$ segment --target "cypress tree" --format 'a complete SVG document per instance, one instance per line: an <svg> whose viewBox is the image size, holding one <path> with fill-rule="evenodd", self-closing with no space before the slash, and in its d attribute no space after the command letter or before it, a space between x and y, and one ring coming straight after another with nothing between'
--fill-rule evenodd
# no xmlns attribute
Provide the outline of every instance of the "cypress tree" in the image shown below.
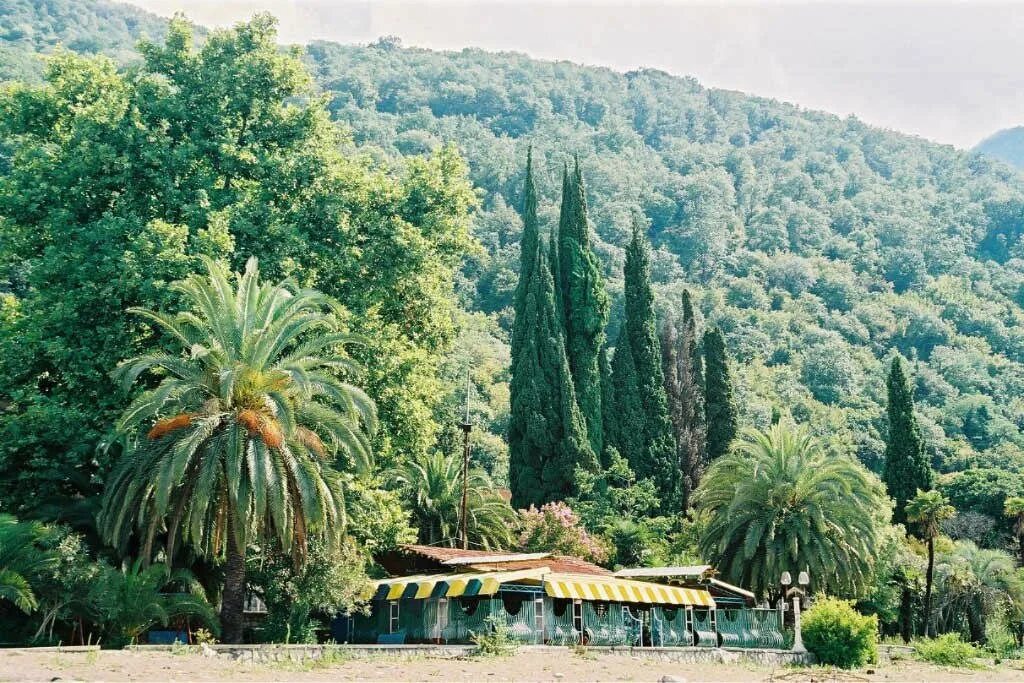
<svg viewBox="0 0 1024 683"><path fill-rule="evenodd" d="M555 500L562 500L574 494L575 471L578 466L595 472L599 464L586 438L586 427L577 404L554 299L554 285L543 245L538 245L532 274L525 292L522 312L514 321L513 338L518 338L517 351L512 360L509 437L510 458L509 475L513 506L539 505Z"/></svg>
<svg viewBox="0 0 1024 683"><path fill-rule="evenodd" d="M555 295L556 308L562 329L566 326L564 285L562 276L560 247L561 235L571 232L575 219L573 218L574 200L573 180L569 173L567 165L563 165L562 192L558 227L549 240L549 264L555 286Z"/></svg>
<svg viewBox="0 0 1024 683"><path fill-rule="evenodd" d="M612 361L616 441L614 445L640 478L651 478L657 486L664 510L678 509L678 470L662 370L660 345L656 331L651 285L648 246L638 222L634 222L632 240L627 248L624 274L625 318Z"/></svg>
<svg viewBox="0 0 1024 683"><path fill-rule="evenodd" d="M914 412L914 403L910 385L900 359L897 355L892 362L887 381L888 404L887 409L889 427L886 444L883 478L890 496L895 502L893 517L894 523L906 523L905 505L916 495L917 490L928 491L933 487L933 473L928 460L925 443Z"/></svg>
<svg viewBox="0 0 1024 683"><path fill-rule="evenodd" d="M603 439L599 356L605 340L605 327L608 321L609 305L599 262L590 245L588 216L585 190L577 159L574 173L570 176L566 170L563 181L563 196L558 233L557 256L559 261L557 287L560 291L565 333L565 346L578 402L585 421L592 450L596 453L603 452Z"/></svg>
<svg viewBox="0 0 1024 683"><path fill-rule="evenodd" d="M537 255L540 244L537 210L537 196L532 167L532 148L528 152L523 194L523 205L521 217L523 222L520 244L520 260L519 275L513 301L515 320L524 319L527 294L536 264ZM513 324L510 347L512 364L519 355L523 340L529 329L522 325Z"/></svg>
<svg viewBox="0 0 1024 683"><path fill-rule="evenodd" d="M627 461L638 475L637 464L642 458L644 416L640 402L637 373L633 357L631 340L627 329L624 324L620 329L611 361L611 405L606 412L613 416L605 431L606 437L605 458L610 448L615 448Z"/></svg>
<svg viewBox="0 0 1024 683"><path fill-rule="evenodd" d="M610 348L606 346L602 349L599 361L599 366L601 379L602 411L602 421L604 448L599 455L602 467L607 468L611 460L610 449L614 449L617 438L617 417L615 409L613 375Z"/></svg>
<svg viewBox="0 0 1024 683"><path fill-rule="evenodd" d="M514 298L514 312L519 313L522 309L527 289L534 267L539 241L539 231L537 213L537 193L532 166L532 147L528 151L523 193L523 206L522 211L523 229L521 237L519 277Z"/></svg>
<svg viewBox="0 0 1024 683"><path fill-rule="evenodd" d="M736 436L738 428L738 413L733 394L732 382L724 338L718 329L709 329L704 334L705 410L707 437L707 457L710 462L725 454Z"/></svg>
<svg viewBox="0 0 1024 683"><path fill-rule="evenodd" d="M669 413L675 438L679 488L678 497L684 510L688 507L691 494L697 486L707 464L703 364L700 353L696 329L696 320L689 292L684 290L682 301L683 314L678 326L670 321L663 323L661 341L662 363Z"/></svg>

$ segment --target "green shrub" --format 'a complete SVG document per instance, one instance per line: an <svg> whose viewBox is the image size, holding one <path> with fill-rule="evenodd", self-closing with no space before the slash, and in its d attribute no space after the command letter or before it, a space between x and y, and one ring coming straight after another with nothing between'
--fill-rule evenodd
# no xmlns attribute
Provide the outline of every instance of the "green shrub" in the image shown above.
<svg viewBox="0 0 1024 683"><path fill-rule="evenodd" d="M508 626L504 619L499 619L492 615L486 618L486 627L484 632L478 634L473 632L470 633L472 642L478 647L475 654L486 657L497 656L504 656L513 654L517 648L517 643L511 634Z"/></svg>
<svg viewBox="0 0 1024 683"><path fill-rule="evenodd" d="M805 645L818 659L820 663L845 668L854 668L877 660L877 617L861 615L852 607L852 603L834 598L821 597L804 616L802 633Z"/></svg>
<svg viewBox="0 0 1024 683"><path fill-rule="evenodd" d="M985 641L986 649L992 653L997 659L1009 659L1016 658L1019 653L1016 639L1006 623L1005 617L990 621L986 626L985 633Z"/></svg>
<svg viewBox="0 0 1024 683"><path fill-rule="evenodd" d="M964 642L959 634L947 633L934 638L930 638L915 640L912 644L916 655L919 659L938 665L962 668L973 668L977 665L972 660L980 654L978 649L970 643Z"/></svg>

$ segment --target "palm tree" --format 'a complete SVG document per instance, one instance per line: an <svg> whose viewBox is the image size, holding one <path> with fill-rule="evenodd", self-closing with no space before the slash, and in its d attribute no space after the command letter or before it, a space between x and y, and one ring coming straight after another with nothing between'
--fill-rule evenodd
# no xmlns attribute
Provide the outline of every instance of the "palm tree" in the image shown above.
<svg viewBox="0 0 1024 683"><path fill-rule="evenodd" d="M133 536L139 537L143 562L150 561L155 535L166 531L166 558L173 558L179 535L201 555L226 561L220 613L225 642L241 642L247 543L258 536L272 539L302 563L307 535L313 533L336 539L345 522L341 476L330 464L333 459L358 468L368 467L370 454L367 432L375 427L374 403L359 389L336 376L357 370L341 349L354 338L342 331L336 301L286 280L278 285L260 283L256 259L250 259L234 289L223 268L208 261L208 277L195 275L175 285L190 308L175 315L140 309L131 309L157 325L183 348L180 354L156 352L121 363L115 374L127 388L151 369L160 382L134 400L116 424L116 432L126 451L107 484L99 519L100 531L109 542L123 550Z"/></svg>
<svg viewBox="0 0 1024 683"><path fill-rule="evenodd" d="M45 526L35 522L19 522L12 516L0 513L0 601L9 601L25 613L29 613L36 609L38 603L31 586L30 581L34 576L56 561L54 555L41 549L37 544L46 532Z"/></svg>
<svg viewBox="0 0 1024 683"><path fill-rule="evenodd" d="M880 522L886 521L886 500L881 482L851 458L827 453L805 429L776 423L767 431L747 430L730 453L712 463L695 494L696 509L709 520L698 542L703 558L716 566L729 580L751 588L759 597L775 593L781 573L808 569L817 590L851 594L864 587L869 578L878 543Z"/></svg>
<svg viewBox="0 0 1024 683"><path fill-rule="evenodd" d="M454 547L458 544L460 535L462 480L462 458L436 452L411 460L392 472L392 480L403 489L412 511L413 523L419 529L419 541L432 545L442 544ZM500 495L485 471L471 468L468 476L467 499L467 535L471 545L486 548L509 548L512 543L516 515L507 501Z"/></svg>
<svg viewBox="0 0 1024 683"><path fill-rule="evenodd" d="M926 576L925 603L924 607L925 623L925 636L934 635L932 626L931 607L934 567L934 540L939 536L941 523L955 515L955 509L948 504L948 500L940 492L933 490L925 492L918 489L916 496L908 502L905 509L907 520L917 524L919 537L927 542L928 560Z"/></svg>
<svg viewBox="0 0 1024 683"><path fill-rule="evenodd" d="M172 619L184 616L198 617L216 630L215 614L201 586L190 572L181 569L173 571L165 564L157 563L145 566L140 558L120 569L106 567L88 595L99 623L105 626L112 642L119 644L134 644L142 633L156 625L167 626Z"/></svg>
<svg viewBox="0 0 1024 683"><path fill-rule="evenodd" d="M0 513L0 599L13 603L15 607L27 613L32 612L39 604L32 590L32 581L37 578L39 573L56 563L56 558L53 553L43 549L39 544L47 538L50 528L38 522L20 522L10 515Z"/></svg>
<svg viewBox="0 0 1024 683"><path fill-rule="evenodd" d="M986 619L1006 609L1011 620L1018 620L1024 603L1024 583L1015 566L1012 556L1000 550L980 549L972 541L958 541L952 551L940 557L936 570L936 585L939 598L938 612L944 630L954 630L965 622L972 641L980 642L984 639Z"/></svg>
<svg viewBox="0 0 1024 683"><path fill-rule="evenodd" d="M1004 503L1004 509L1005 515L1014 521L1014 534L1018 542L1018 548L1019 560L1022 566L1024 566L1024 497L1008 497Z"/></svg>

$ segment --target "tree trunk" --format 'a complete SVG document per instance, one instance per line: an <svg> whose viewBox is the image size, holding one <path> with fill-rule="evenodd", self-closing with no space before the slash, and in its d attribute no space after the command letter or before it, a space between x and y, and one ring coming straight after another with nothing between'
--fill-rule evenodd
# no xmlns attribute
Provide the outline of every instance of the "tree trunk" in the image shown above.
<svg viewBox="0 0 1024 683"><path fill-rule="evenodd" d="M233 516L230 512L228 518L227 541L227 556L224 585L222 594L220 618L222 631L221 635L223 643L234 644L243 643L243 616L246 587L246 573L244 549L240 550L236 541Z"/></svg>
<svg viewBox="0 0 1024 683"><path fill-rule="evenodd" d="M978 605L971 605L971 608L967 610L967 616L971 642L981 644L984 640L985 632L984 619L981 611Z"/></svg>
<svg viewBox="0 0 1024 683"><path fill-rule="evenodd" d="M1022 567L1024 567L1024 533L1018 534L1018 541L1020 561Z"/></svg>
<svg viewBox="0 0 1024 683"><path fill-rule="evenodd" d="M930 638L934 635L932 627L931 608L932 586L934 563L934 539L928 539L928 563L926 577L926 587L924 608L925 636Z"/></svg>
<svg viewBox="0 0 1024 683"><path fill-rule="evenodd" d="M913 637L913 619L912 594L909 586L905 582L901 590L900 613L900 635L905 643L910 643Z"/></svg>

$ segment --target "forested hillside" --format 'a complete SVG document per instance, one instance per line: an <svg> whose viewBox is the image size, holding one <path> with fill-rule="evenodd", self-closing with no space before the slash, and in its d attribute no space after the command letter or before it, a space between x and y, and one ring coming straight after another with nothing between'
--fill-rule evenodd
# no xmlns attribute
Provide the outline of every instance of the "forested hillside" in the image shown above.
<svg viewBox="0 0 1024 683"><path fill-rule="evenodd" d="M993 158L1002 160L1019 169L1024 169L1024 126L1018 126L1000 131L982 141L975 147L975 151Z"/></svg>
<svg viewBox="0 0 1024 683"><path fill-rule="evenodd" d="M468 49L452 54L405 48L392 38L362 48L317 41L306 48L306 58L334 116L352 129L355 141L378 156L419 154L454 141L468 162L471 179L483 195L472 230L484 248L465 268L460 287L465 309L491 315L470 318L450 362L453 372L468 354L475 359L479 407L493 435L479 454L489 467L501 458L507 406L506 345L522 221L517 216L527 147L533 145L543 233L554 225L563 164L579 155L599 256L613 302L609 340L620 322L623 253L634 212L642 212L653 245L652 270L659 308L678 308L683 286L691 288L705 323L722 328L739 376L738 399L744 422L765 425L774 412L786 412L855 451L876 471L883 451L885 367L893 352L910 359L916 395L934 464L947 472L977 464L1024 470L1024 308L1024 247L1018 242L1024 222L1024 180L1000 162L846 119L736 92L709 89L692 80L655 71L621 72ZM64 4L2 4L5 50L44 49L59 41L74 49L120 53L139 32L157 32L162 23L130 9L77 2L79 22L52 21L49 35L18 33L22 13Z"/></svg>
<svg viewBox="0 0 1024 683"><path fill-rule="evenodd" d="M95 0L3 0L0 4L0 79L38 80L42 76L44 63L39 55L51 53L59 46L84 54L103 54L123 63L138 58L133 46L137 40L145 36L154 39L161 38L166 30L166 20L128 5L108 3Z"/></svg>
<svg viewBox="0 0 1024 683"><path fill-rule="evenodd" d="M872 128L862 123L738 93L704 88L693 80L653 71L627 73L472 50L450 54L403 48L386 38L366 48L316 42L307 48L318 80L332 96L331 111L354 129L357 140L404 154L424 152L448 140L457 141L485 198L475 231L488 254L467 269L467 296L474 308L505 316L514 286L520 224L516 214L527 146L534 146L543 221L552 226L562 166L573 153L580 157L599 254L617 299L632 211L643 211L655 249L652 267L661 306L677 307L684 283L694 288L707 321L724 329L729 349L742 367L741 407L748 422L767 423L775 406L854 446L867 465L880 467L885 358L896 351L913 360L917 395L937 467L957 470L973 463L1024 468L1021 389L1024 384L1024 272L1019 234L1024 220L1024 180L1002 164L919 139ZM611 316L621 320L621 302Z"/></svg>

